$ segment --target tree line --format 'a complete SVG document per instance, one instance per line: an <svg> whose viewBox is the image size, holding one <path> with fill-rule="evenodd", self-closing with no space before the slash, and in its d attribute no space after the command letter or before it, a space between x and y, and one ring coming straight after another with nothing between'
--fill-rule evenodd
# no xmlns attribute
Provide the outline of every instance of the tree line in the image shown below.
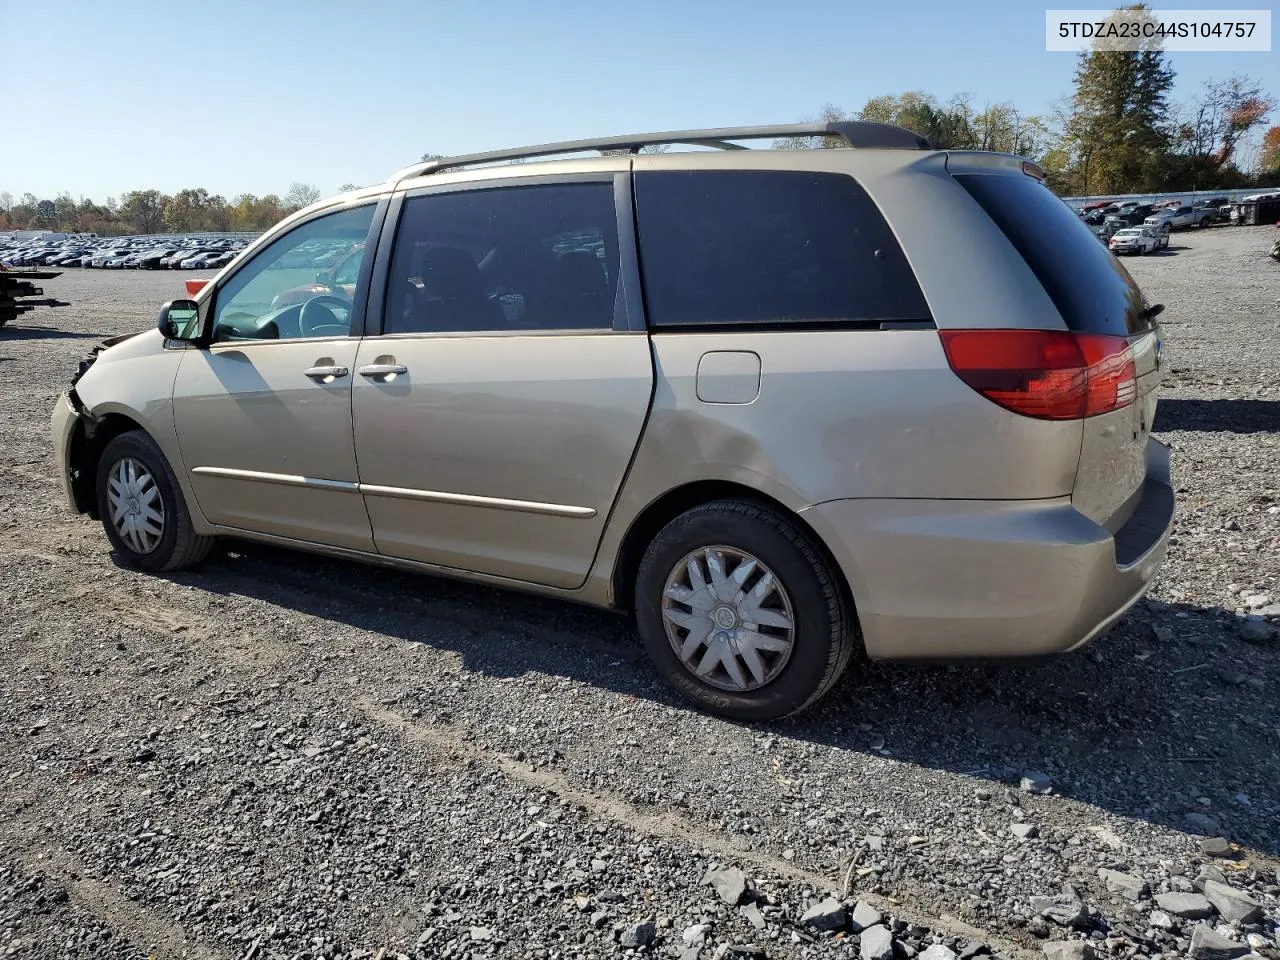
<svg viewBox="0 0 1280 960"><path fill-rule="evenodd" d="M322 194L314 185L293 183L284 196L241 194L230 200L201 188L185 189L171 196L155 189L126 192L117 199L109 197L101 204L86 198L77 199L65 191L52 199L41 199L28 192L16 200L10 192L0 192L0 230L43 229L69 233L84 232L107 236L162 233L225 232L260 232L275 224L289 214L318 200ZM357 189L355 184L346 184L341 190Z"/></svg>

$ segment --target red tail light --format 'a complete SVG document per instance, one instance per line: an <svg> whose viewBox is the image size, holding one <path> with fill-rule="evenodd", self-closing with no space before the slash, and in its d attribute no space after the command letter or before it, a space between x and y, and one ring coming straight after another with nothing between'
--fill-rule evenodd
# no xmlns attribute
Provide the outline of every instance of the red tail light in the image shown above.
<svg viewBox="0 0 1280 960"><path fill-rule="evenodd" d="M1098 334L1035 330L948 330L939 332L951 368L967 385L1002 407L1031 418L1054 420L1082 419L1121 409L1136 400L1136 372L1132 352L1124 337Z"/></svg>

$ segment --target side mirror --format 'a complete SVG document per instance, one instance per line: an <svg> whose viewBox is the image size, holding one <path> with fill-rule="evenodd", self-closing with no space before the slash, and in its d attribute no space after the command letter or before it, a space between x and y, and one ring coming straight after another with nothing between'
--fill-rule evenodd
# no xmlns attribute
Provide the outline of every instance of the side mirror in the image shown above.
<svg viewBox="0 0 1280 960"><path fill-rule="evenodd" d="M157 321L157 327L167 339L189 342L199 338L201 330L199 307L194 300L174 300L162 305Z"/></svg>

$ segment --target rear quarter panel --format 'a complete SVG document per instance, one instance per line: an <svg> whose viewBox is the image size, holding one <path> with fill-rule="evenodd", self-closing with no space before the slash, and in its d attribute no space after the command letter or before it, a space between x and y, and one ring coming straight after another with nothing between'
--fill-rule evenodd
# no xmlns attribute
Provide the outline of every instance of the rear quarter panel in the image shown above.
<svg viewBox="0 0 1280 960"><path fill-rule="evenodd" d="M652 410L618 512L632 515L669 488L701 480L722 479L751 485L794 509L828 500L859 497L890 498L1035 499L1069 495L1073 483L1081 439L1080 423L1038 421L1012 415L973 392L952 374L935 330L839 331L653 334L657 384ZM750 351L761 357L760 394L750 403L706 403L698 398L698 366L707 352Z"/></svg>

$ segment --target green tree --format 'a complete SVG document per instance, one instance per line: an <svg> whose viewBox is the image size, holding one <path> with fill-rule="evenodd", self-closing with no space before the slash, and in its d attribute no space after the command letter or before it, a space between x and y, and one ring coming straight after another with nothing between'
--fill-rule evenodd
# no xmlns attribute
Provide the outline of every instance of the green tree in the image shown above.
<svg viewBox="0 0 1280 960"><path fill-rule="evenodd" d="M163 216L165 207L169 198L157 190L132 191L122 195L118 212L119 219L136 233L147 234L160 232L164 223Z"/></svg>
<svg viewBox="0 0 1280 960"><path fill-rule="evenodd" d="M1079 181L1084 193L1109 193L1160 188L1160 161L1169 147L1168 125L1170 109L1167 98L1175 76L1161 48L1159 36L1143 40L1139 50L1117 50L1111 40L1095 41L1092 50L1081 54L1076 71L1071 115L1066 124L1066 137L1081 164ZM1145 3L1115 11L1110 20L1128 22L1153 20Z"/></svg>

